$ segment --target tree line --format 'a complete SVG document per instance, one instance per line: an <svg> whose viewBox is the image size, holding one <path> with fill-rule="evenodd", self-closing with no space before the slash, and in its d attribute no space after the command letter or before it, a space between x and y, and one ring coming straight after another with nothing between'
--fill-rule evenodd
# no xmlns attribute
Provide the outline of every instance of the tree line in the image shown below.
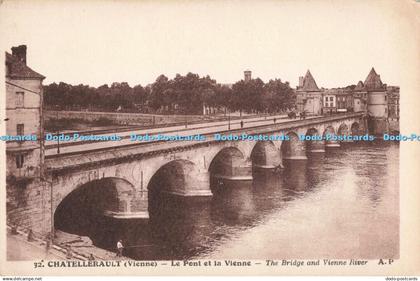
<svg viewBox="0 0 420 281"><path fill-rule="evenodd" d="M221 85L209 76L201 77L197 74L189 73L184 76L177 74L172 80L161 74L154 83L146 86L136 85L132 88L127 82L114 82L110 86L106 84L98 87L92 87L88 85L71 85L63 82L51 84L44 86L44 105L50 109L87 109L101 111L115 111L172 114L202 114L204 105L221 110L240 111L258 113L270 113L278 112L295 107L295 95L288 82L283 82L278 78L265 83L259 78L248 81L241 80L232 85Z"/></svg>

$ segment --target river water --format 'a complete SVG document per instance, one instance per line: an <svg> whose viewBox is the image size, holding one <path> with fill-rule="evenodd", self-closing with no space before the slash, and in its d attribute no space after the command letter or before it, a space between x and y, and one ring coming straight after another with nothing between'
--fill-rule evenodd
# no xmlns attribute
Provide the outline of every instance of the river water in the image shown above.
<svg viewBox="0 0 420 281"><path fill-rule="evenodd" d="M217 188L214 197L205 199L193 198L182 200L174 198L162 197L159 206L159 215L152 215L149 222L139 220L117 221L98 219L89 234L96 246L114 250L117 239L122 239L126 247L124 255L140 260L197 259L203 258L268 259L298 258L303 259L331 258L356 259L399 258L399 144L384 142L364 142L347 144L322 156L311 157L308 161L296 161L288 163L283 171L262 171L255 174L253 182L243 182L225 183Z"/></svg>

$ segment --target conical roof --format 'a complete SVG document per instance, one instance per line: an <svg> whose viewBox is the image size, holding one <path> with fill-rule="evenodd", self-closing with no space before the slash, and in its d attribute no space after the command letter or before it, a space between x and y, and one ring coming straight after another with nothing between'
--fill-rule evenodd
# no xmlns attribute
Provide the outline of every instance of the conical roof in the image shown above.
<svg viewBox="0 0 420 281"><path fill-rule="evenodd" d="M367 77L364 83L365 88L368 90L381 89L383 88L383 84L381 80L379 75L378 75L373 67L372 68Z"/></svg>
<svg viewBox="0 0 420 281"><path fill-rule="evenodd" d="M319 89L312 75L309 70L308 70L303 80L303 84L301 90L306 91L319 91Z"/></svg>

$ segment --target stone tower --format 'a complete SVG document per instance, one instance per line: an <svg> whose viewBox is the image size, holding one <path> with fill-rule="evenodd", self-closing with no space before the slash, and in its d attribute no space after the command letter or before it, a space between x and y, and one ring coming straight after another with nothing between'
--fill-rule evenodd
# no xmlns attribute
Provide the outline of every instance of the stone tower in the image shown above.
<svg viewBox="0 0 420 281"><path fill-rule="evenodd" d="M367 91L367 104L368 124L369 134L380 135L386 133L388 133L389 129L388 118L388 111L387 98L386 85L381 82L380 76L375 72L374 68L372 68L366 79L364 83L365 90Z"/></svg>
<svg viewBox="0 0 420 281"><path fill-rule="evenodd" d="M247 82L251 81L252 77L252 72L249 70L245 70L244 73L244 81Z"/></svg>
<svg viewBox="0 0 420 281"><path fill-rule="evenodd" d="M309 69L303 78L299 76L299 85L296 92L297 103L297 107L298 111L302 112L306 112L306 114L313 115L320 115L322 108L322 94L316 83L314 78Z"/></svg>

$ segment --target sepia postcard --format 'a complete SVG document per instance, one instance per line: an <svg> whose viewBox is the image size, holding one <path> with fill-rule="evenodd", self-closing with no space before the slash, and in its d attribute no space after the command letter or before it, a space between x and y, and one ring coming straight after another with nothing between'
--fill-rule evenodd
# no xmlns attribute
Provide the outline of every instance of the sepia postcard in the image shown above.
<svg viewBox="0 0 420 281"><path fill-rule="evenodd" d="M323 275L406 277L416 281L420 273L420 122L420 2L413 0L355 0L169 1L102 1L2 0L0 4L0 44L4 60L0 77L1 114L0 119L1 196L0 271L3 276L144 275Z"/></svg>

